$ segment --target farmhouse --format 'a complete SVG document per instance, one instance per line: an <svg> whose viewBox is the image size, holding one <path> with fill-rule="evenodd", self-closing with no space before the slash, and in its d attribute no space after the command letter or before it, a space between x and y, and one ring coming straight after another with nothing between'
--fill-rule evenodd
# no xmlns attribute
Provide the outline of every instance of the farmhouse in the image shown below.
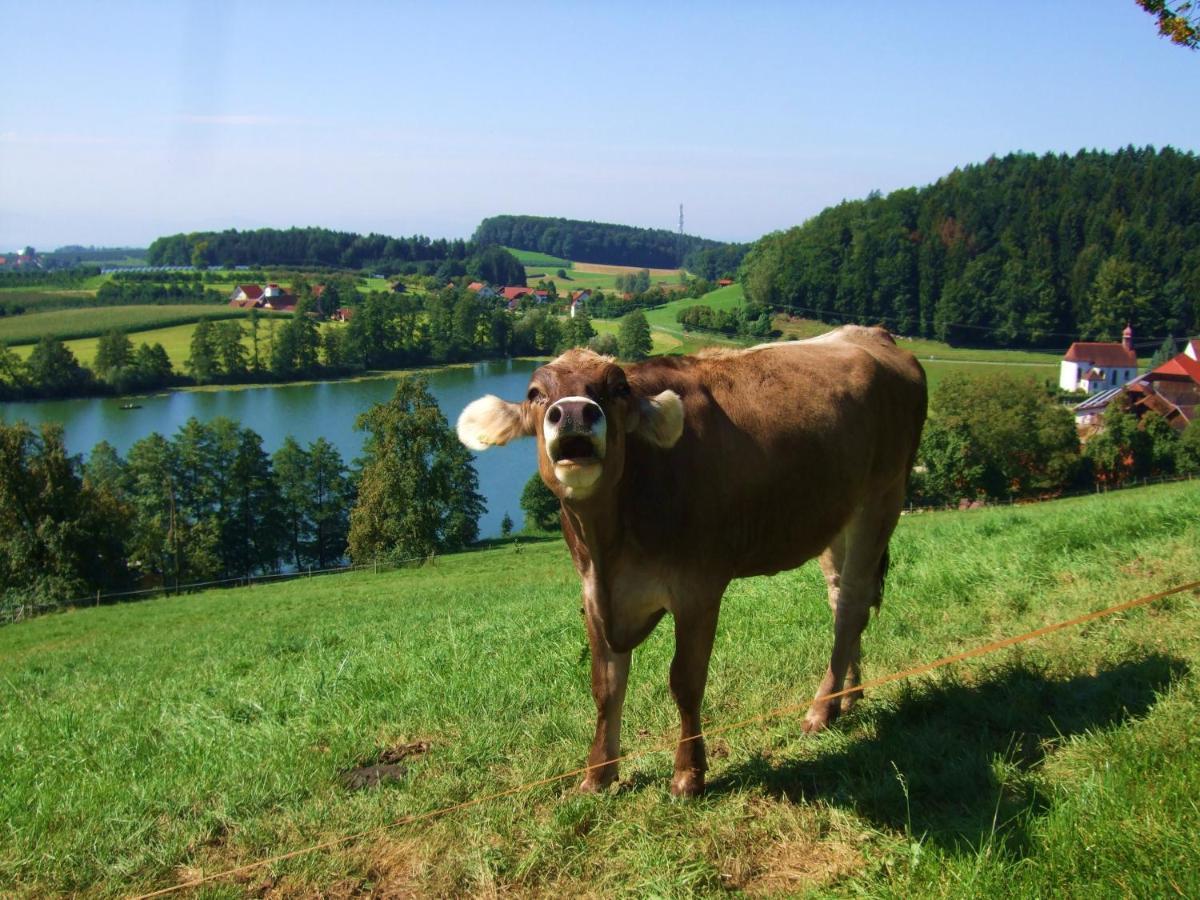
<svg viewBox="0 0 1200 900"><path fill-rule="evenodd" d="M1082 390L1090 394L1125 385L1136 376L1137 361L1133 346L1133 331L1128 325L1123 332L1122 343L1094 342L1073 342L1060 364L1060 389L1068 391Z"/></svg>
<svg viewBox="0 0 1200 900"><path fill-rule="evenodd" d="M477 299L484 300L491 299L500 296L499 291L486 284L478 281L474 281L467 285L467 289L473 292L477 295Z"/></svg>
<svg viewBox="0 0 1200 900"><path fill-rule="evenodd" d="M1099 425L1102 415L1112 402L1117 401L1127 404L1128 410L1139 419L1148 412L1156 412L1164 417L1172 427L1181 430L1196 418L1200 405L1200 341L1193 340L1188 343L1184 351L1156 368L1134 379L1122 387L1108 388L1090 397L1075 407L1076 425L1082 429L1091 429Z"/></svg>
<svg viewBox="0 0 1200 900"><path fill-rule="evenodd" d="M236 308L247 309L259 308L276 311L295 312L297 300L295 296L286 292L278 284L270 283L264 288L254 284L238 285L231 294L229 305Z"/></svg>

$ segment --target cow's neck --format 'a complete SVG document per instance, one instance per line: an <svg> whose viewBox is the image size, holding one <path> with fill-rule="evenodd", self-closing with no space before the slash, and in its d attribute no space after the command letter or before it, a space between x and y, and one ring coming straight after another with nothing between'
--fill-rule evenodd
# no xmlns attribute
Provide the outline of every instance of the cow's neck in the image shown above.
<svg viewBox="0 0 1200 900"><path fill-rule="evenodd" d="M615 503L588 501L566 502L561 504L569 526L582 553L579 560L586 571L580 571L586 577L602 577L606 574L613 556L619 548L621 541L621 531L619 527L619 511Z"/></svg>
<svg viewBox="0 0 1200 900"><path fill-rule="evenodd" d="M611 623L612 613L610 590L614 564L623 543L618 504L616 497L609 496L603 503L592 500L563 503L564 523L570 531L571 549L589 601L597 606L595 611L607 625Z"/></svg>

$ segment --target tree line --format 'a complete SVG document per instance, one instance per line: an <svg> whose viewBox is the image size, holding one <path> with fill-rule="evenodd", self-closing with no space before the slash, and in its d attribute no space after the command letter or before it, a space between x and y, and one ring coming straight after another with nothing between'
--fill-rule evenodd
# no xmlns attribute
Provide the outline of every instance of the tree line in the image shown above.
<svg viewBox="0 0 1200 900"><path fill-rule="evenodd" d="M363 456L349 468L336 449L322 437L304 447L289 437L273 455L265 452L260 435L223 417L205 423L192 418L170 438L155 433L134 443L124 457L104 441L85 460L67 453L59 425L0 425L0 612L46 607L97 594L155 586L177 589L190 583L242 579L285 569L325 569L345 562L404 561L464 547L478 538L478 519L485 509L469 453L457 440L421 378L400 378L393 398L358 416L355 428L365 433Z"/></svg>
<svg viewBox="0 0 1200 900"><path fill-rule="evenodd" d="M735 335L756 338L766 338L772 335L771 312L769 308L759 304L747 303L731 310L716 310L706 305L696 305L683 308L676 313L676 321L684 326L684 330L695 330L715 332L731 336Z"/></svg>
<svg viewBox="0 0 1200 900"><path fill-rule="evenodd" d="M982 346L1062 346L1074 339L1117 340L1128 321L1137 335L1156 338L1193 333L1200 327L1200 160L1191 152L1130 147L1113 153L1082 150L1073 156L1014 154L957 170L928 187L905 189L831 207L800 226L761 238L746 256L740 274L750 300L832 322L884 323L898 333Z"/></svg>
<svg viewBox="0 0 1200 900"><path fill-rule="evenodd" d="M681 235L665 229L653 229L607 223L525 215L500 215L483 219L471 239L479 244L495 244L540 252L570 260L626 266L672 268L680 266L688 254L694 251L725 246L721 242L688 235Z"/></svg>
<svg viewBox="0 0 1200 900"><path fill-rule="evenodd" d="M161 344L136 343L120 330L100 337L95 358L85 365L60 338L43 337L25 360L0 343L0 400L43 399L127 393L188 384L270 383L305 378L337 377L369 369L391 369L517 356L548 355L588 343L596 334L583 310L573 319L561 319L550 309L527 300L514 312L501 297L483 298L463 287L447 287L425 294L373 292L362 299L351 282L328 281L318 296L302 277L290 286L299 299L295 315L264 314L252 309L247 317L220 321L201 319L192 332L188 355L181 370L174 366ZM345 326L321 324L344 305L353 311ZM135 287L155 287L146 282Z"/></svg>
<svg viewBox="0 0 1200 900"><path fill-rule="evenodd" d="M148 265L193 265L198 267L219 266L223 268L251 265L325 266L349 269L451 259L465 259L471 252L464 240L434 239L421 235L402 238L373 234L364 235L321 228L310 227L282 229L267 228L244 231L233 229L170 235L154 239L146 253Z"/></svg>

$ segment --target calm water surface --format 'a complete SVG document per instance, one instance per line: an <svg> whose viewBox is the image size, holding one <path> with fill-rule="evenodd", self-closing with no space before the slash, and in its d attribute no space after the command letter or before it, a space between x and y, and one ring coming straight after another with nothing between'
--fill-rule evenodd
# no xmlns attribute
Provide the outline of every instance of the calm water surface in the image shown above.
<svg viewBox="0 0 1200 900"><path fill-rule="evenodd" d="M0 404L0 420L8 424L22 419L33 424L52 421L63 425L69 451L86 455L96 443L105 439L124 456L134 442L155 431L170 436L192 416L205 422L223 415L261 434L266 451L274 453L289 434L304 446L321 436L337 447L347 464L361 453L363 435L353 429L355 417L375 403L387 401L394 392L395 378L230 390L173 392L135 399L143 408L126 411L119 407L130 400L107 398ZM481 537L498 537L501 519L507 511L519 530L524 519L518 502L525 483L537 468L533 441L521 440L474 455L481 490L487 501L487 511L480 521ZM428 373L430 389L451 426L468 403L487 392L514 401L523 399L530 374L539 364L524 360L505 360L437 370Z"/></svg>

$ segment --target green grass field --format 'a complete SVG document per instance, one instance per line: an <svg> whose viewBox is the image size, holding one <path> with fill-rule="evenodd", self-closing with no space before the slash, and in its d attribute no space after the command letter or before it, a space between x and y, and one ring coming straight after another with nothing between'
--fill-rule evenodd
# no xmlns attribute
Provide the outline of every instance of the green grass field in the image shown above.
<svg viewBox="0 0 1200 900"><path fill-rule="evenodd" d="M185 362L190 354L190 342L197 323L193 321L183 324L128 333L131 342L135 347L143 343L153 344L158 343L162 344L177 372L183 372ZM82 364L91 365L95 357L100 337L92 337L64 341L66 345ZM263 312L260 330L260 352L266 353L270 338L268 321L273 318L279 320L288 317L288 313L275 314ZM33 343L12 348L20 358L27 358L34 348ZM247 332L241 343L250 351L252 345L248 324L243 321L243 329ZM249 313L239 312L234 316L219 316L214 318L241 318ZM341 327L335 324L328 324L323 327ZM169 310L179 307L164 307ZM138 310L147 307L133 307Z"/></svg>
<svg viewBox="0 0 1200 900"><path fill-rule="evenodd" d="M586 271L587 264L575 264L575 268L567 268L568 279L557 278L556 270L563 267L555 265L535 265L525 264L527 283L532 287L539 281L547 281L555 283L560 296L565 296L566 292L586 289L591 290L601 290L610 295L616 290L616 280L619 274L640 271L634 267L598 267L604 271ZM679 284L678 272L671 272L652 272L650 278L652 284Z"/></svg>
<svg viewBox="0 0 1200 900"><path fill-rule="evenodd" d="M68 340L100 336L116 329L131 334L156 330L196 322L203 318L216 319L242 318L248 313L222 305L206 304L188 304L184 305L139 305L70 309L0 318L0 340L10 345L32 344L47 336Z"/></svg>
<svg viewBox="0 0 1200 900"><path fill-rule="evenodd" d="M435 566L384 574L343 575L70 612L0 629L0 814L0 895L129 895L376 827L581 766L593 721L577 578L558 540L440 558ZM282 896L723 896L729 893L889 897L1200 896L1200 596L1192 592L869 693L853 714L819 737L802 734L799 713L723 734L710 741L709 794L694 802L669 797L670 754L655 751L624 764L620 788L601 796L578 796L572 783L555 783L406 828L385 829L206 888L203 897ZM1200 483L1185 483L1033 506L905 517L896 533L886 600L864 638L867 679L1198 578L1200 571ZM793 573L736 582L725 599L705 703L707 728L808 699L827 661L832 629L819 572L812 563ZM626 752L669 743L678 723L665 683L673 639L665 622L635 655L625 716ZM337 774L416 741L429 741L396 784L354 793L340 786Z"/></svg>
<svg viewBox="0 0 1200 900"><path fill-rule="evenodd" d="M561 268L569 270L573 267L572 261L541 252L505 247L504 249L513 255L523 266L556 269Z"/></svg>

